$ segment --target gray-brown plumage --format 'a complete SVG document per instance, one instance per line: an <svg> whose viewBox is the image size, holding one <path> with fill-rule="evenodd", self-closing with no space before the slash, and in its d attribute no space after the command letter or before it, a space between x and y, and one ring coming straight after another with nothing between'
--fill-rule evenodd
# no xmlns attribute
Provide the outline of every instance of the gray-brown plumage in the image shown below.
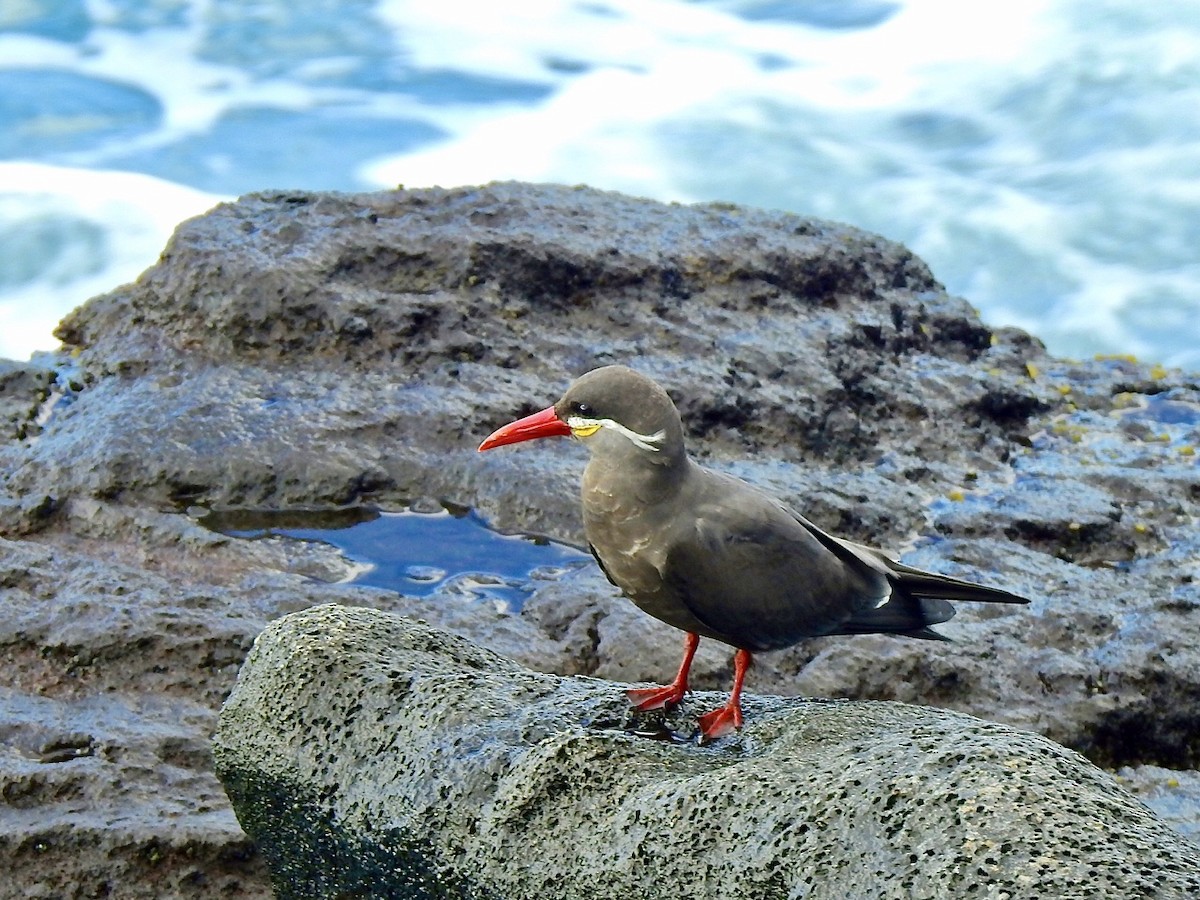
<svg viewBox="0 0 1200 900"><path fill-rule="evenodd" d="M687 671L699 636L710 637L736 647L734 691L727 705L701 718L701 730L710 739L741 725L740 689L752 652L782 649L807 638L838 634L885 633L940 639L930 627L955 615L950 600L1021 603L1028 601L1009 592L911 568L878 550L830 536L779 501L735 477L702 467L686 455L679 412L664 390L649 378L623 366L608 366L580 376L554 406L498 430L481 444L480 450L537 437L574 435L591 451L581 487L586 538L607 577L642 610L689 633L684 661L674 682L664 688L631 690L630 696L641 709L680 702L687 689Z"/></svg>

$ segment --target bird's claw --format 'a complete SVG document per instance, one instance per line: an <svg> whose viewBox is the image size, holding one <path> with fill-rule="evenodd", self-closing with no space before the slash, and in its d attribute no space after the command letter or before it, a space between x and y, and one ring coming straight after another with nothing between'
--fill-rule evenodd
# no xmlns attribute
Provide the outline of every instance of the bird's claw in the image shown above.
<svg viewBox="0 0 1200 900"><path fill-rule="evenodd" d="M641 711L646 711L669 707L677 705L682 701L687 689L671 683L671 685L651 688L634 688L626 691L627 697L634 707Z"/></svg>
<svg viewBox="0 0 1200 900"><path fill-rule="evenodd" d="M701 732L701 742L708 742L732 733L741 728L743 723L742 713L739 705L729 704L707 713L699 717L698 722Z"/></svg>

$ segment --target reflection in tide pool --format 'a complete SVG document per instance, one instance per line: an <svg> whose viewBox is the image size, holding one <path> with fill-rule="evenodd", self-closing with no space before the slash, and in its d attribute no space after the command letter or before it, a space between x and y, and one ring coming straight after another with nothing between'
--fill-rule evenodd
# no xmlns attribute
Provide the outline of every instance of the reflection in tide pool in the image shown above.
<svg viewBox="0 0 1200 900"><path fill-rule="evenodd" d="M490 529L475 512L458 508L427 512L382 512L364 507L332 511L244 511L212 513L202 521L207 527L227 535L249 539L283 538L329 544L358 566L350 583L396 591L408 596L455 594L491 602L504 611L517 612L540 581L556 579L591 562L588 552L538 536L501 534Z"/></svg>

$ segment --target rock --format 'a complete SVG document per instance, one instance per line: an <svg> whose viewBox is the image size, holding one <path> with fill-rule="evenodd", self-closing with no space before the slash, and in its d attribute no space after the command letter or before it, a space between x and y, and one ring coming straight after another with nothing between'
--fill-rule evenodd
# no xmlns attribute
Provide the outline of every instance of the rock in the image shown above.
<svg viewBox="0 0 1200 900"><path fill-rule="evenodd" d="M1194 771L1184 772L1151 765L1135 767L1125 767L1118 772L1116 777L1121 785L1153 809L1158 818L1200 845L1200 823L1194 813L1200 803L1200 773Z"/></svg>
<svg viewBox="0 0 1200 900"><path fill-rule="evenodd" d="M130 561L122 565L101 559L115 547L92 544L92 554L26 541L0 540L0 584L4 585L0 635L5 661L0 707L0 783L5 806L0 821L0 848L6 872L0 895L16 897L96 897L265 896L263 862L234 819L213 772L209 741L217 711L258 624L245 625L211 607L225 605L202 588L182 585ZM241 616L255 608L252 599L243 597Z"/></svg>
<svg viewBox="0 0 1200 900"><path fill-rule="evenodd" d="M507 413L557 394L573 375L605 362L640 359L675 392L699 450L728 457L772 447L771 460L831 467L872 460L882 443L911 457L966 450L977 470L993 469L1012 453L1008 435L1059 397L1027 377L1027 364L1044 358L1044 350L1023 333L985 329L966 304L943 293L924 265L902 247L845 226L729 206L669 206L590 190L508 184L476 189L413 191L350 196L306 194L249 196L182 225L158 264L135 283L86 304L63 321L57 333L99 379L78 402L107 412L63 417L55 446L43 449L44 470L56 486L161 505L190 500L212 505L326 503L425 494L474 497L503 524L577 531L577 515L557 500L574 477L573 460L542 463L550 477L539 487L501 462L484 463L473 455L475 440ZM91 465L76 465L85 426ZM161 441L173 452L163 455L144 452ZM894 527L902 534L917 521L911 514Z"/></svg>
<svg viewBox="0 0 1200 900"><path fill-rule="evenodd" d="M241 821L269 861L278 897L620 898L875 897L1042 896L1195 897L1200 890L1197 850L1085 759L1039 736L955 713L894 703L755 700L741 735L706 748L646 733L623 701L623 684L539 674L409 618L328 604L277 619L260 636L223 711L214 746L217 769ZM717 697L690 698L669 720L678 727Z"/></svg>
<svg viewBox="0 0 1200 900"><path fill-rule="evenodd" d="M53 369L32 363L23 364L0 359L0 427L5 439L23 439L38 433L37 415L42 405L50 396L55 376Z"/></svg>
<svg viewBox="0 0 1200 900"><path fill-rule="evenodd" d="M898 244L834 223L722 205L665 205L582 188L505 184L450 190L248 196L181 225L158 263L135 282L84 304L60 325L65 352L4 370L0 436L0 644L12 660L0 683L7 700L0 789L24 803L0 846L0 861L29 880L29 896L191 897L268 891L264 866L236 827L205 754L217 711L253 638L275 617L329 601L416 615L536 670L626 681L660 681L675 671L681 637L624 602L595 569L539 585L518 616L442 594L422 599L334 584L349 567L329 548L231 539L202 527L206 511L455 504L479 509L499 527L581 539L576 497L584 452L568 442L477 455L478 441L498 424L552 402L576 373L607 362L630 362L664 382L685 412L693 453L770 489L837 534L905 551L906 561L1031 595L1027 610L961 609L943 646L883 637L822 639L755 660L750 692L905 701L970 713L1043 734L1114 770L1169 769L1191 785L1200 730L1200 589L1198 585L1200 386L1196 376L1124 359L1058 361L1021 331L987 328L965 301L947 296L923 264ZM728 688L729 649L704 641L694 669L697 688ZM146 847L147 825L191 809L193 837ZM1169 791L1146 792L1187 833L1200 810Z"/></svg>

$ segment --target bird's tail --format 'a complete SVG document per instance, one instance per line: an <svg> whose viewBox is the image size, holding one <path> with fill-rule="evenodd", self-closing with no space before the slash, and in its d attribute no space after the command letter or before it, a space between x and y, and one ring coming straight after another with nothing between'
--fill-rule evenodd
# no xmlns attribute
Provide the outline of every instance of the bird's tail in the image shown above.
<svg viewBox="0 0 1200 900"><path fill-rule="evenodd" d="M1028 604L1028 599L1004 590L914 568L895 561L889 561L888 567L892 570L894 584L904 592L916 598L984 602L995 602L1019 604Z"/></svg>
<svg viewBox="0 0 1200 900"><path fill-rule="evenodd" d="M937 598L921 598L895 590L886 603L879 607L864 611L839 626L836 634L858 634L887 633L934 640L950 640L928 627L951 619L955 613L951 604L945 600Z"/></svg>
<svg viewBox="0 0 1200 900"><path fill-rule="evenodd" d="M864 611L842 624L837 634L890 633L925 639L946 641L950 639L929 628L954 617L955 609L950 601L969 601L1026 604L1028 600L1010 592L917 569L888 559L893 591L887 602L877 608Z"/></svg>

